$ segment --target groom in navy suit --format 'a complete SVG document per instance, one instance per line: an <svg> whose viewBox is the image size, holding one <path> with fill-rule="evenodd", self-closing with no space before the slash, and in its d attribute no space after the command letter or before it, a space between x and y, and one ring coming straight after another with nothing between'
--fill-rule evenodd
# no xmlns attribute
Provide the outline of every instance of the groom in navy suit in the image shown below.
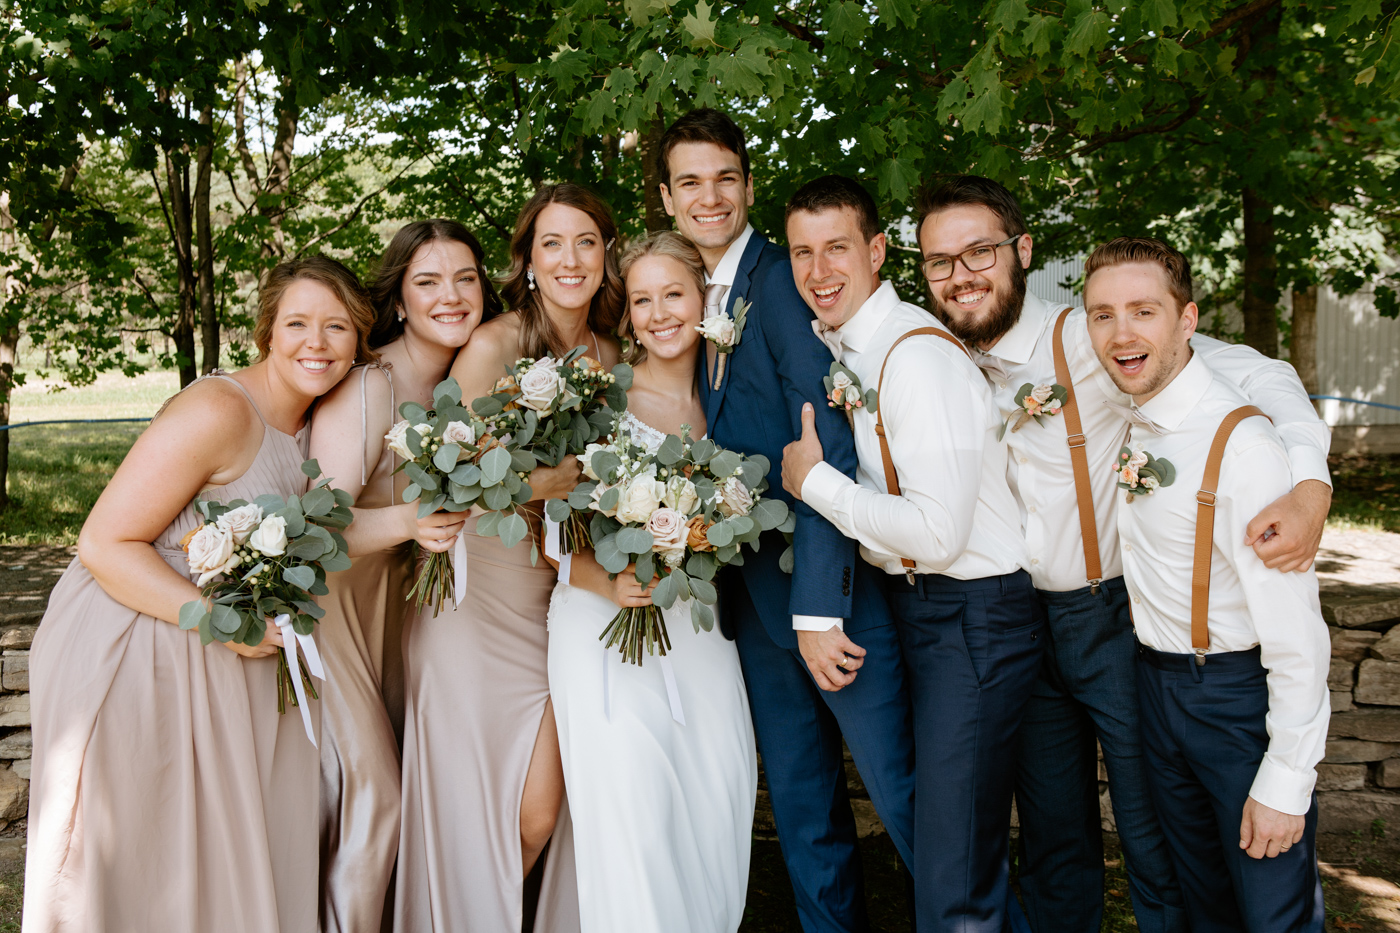
<svg viewBox="0 0 1400 933"><path fill-rule="evenodd" d="M832 356L812 331L813 314L796 291L787 254L747 225L754 189L743 132L728 115L706 107L678 119L663 135L657 152L663 200L679 231L698 245L707 269L706 316L732 315L740 297L750 305L739 343L721 369L709 344L698 365L709 435L722 447L767 457L772 467L768 495L781 497L796 511L795 564L791 575L778 566L786 546L780 532L765 532L760 549L723 577L725 628L736 639L782 850L805 933L868 931L855 823L848 799L842 749L843 736L876 809L905 863L912 864L914 768L910 705L897 635L874 570L856 554L855 544L811 508L783 491L778 471L785 445L801 436L802 403L812 402L827 462L853 477L858 460L845 416L824 405L823 384Z"/></svg>

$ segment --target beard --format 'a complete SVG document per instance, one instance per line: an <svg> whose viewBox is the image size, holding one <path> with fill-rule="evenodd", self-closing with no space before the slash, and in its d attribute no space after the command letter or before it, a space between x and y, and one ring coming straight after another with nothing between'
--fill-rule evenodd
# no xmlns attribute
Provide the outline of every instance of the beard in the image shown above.
<svg viewBox="0 0 1400 933"><path fill-rule="evenodd" d="M948 304L929 286L933 299L933 313L948 329L964 343L974 346L991 345L1010 330L1019 321L1027 289L1028 271L1014 260L1010 267L1010 287L998 297L993 305L982 319L977 321L959 321L947 311Z"/></svg>

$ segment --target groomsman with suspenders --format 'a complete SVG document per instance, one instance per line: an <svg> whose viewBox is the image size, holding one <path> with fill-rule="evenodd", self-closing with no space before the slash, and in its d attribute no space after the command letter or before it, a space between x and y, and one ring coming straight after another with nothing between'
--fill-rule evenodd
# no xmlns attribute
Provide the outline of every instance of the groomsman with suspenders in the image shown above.
<svg viewBox="0 0 1400 933"><path fill-rule="evenodd" d="M1016 795L1021 835L1020 882L1035 933L1077 933L1098 929L1102 918L1103 866L1095 741L1101 745L1139 929L1153 932L1186 930L1181 897L1159 823L1148 796L1135 689L1135 650L1130 617L1133 602L1122 580L1123 554L1117 537L1115 475L1106 465L1118 453L1129 399L1112 383L1092 352L1083 311L1048 303L1025 289L1032 245L1018 203L1005 188L986 178L962 175L921 196L917 207L919 244L936 315L970 346L1006 421L1007 475L1019 504L1032 576L1048 613L1049 633L1045 667L1027 708L1019 739ZM1272 417L1287 448L1295 490L1262 510L1246 530L1266 565L1286 570L1308 565L1316 550L1330 497L1326 459L1329 436L1290 365L1198 334L1190 343L1218 374Z"/></svg>
<svg viewBox="0 0 1400 933"><path fill-rule="evenodd" d="M1279 574L1266 568L1246 542L1246 526L1255 514L1292 487L1292 468L1283 440L1265 415L1211 368L1189 341L1198 321L1186 258L1158 239L1118 238L1098 248L1086 261L1084 295L1092 346L1115 384L1133 399L1129 444L1118 457L1118 526L1140 653L1138 687L1149 790L1159 812L1193 933L1323 931L1324 909L1314 847L1316 825L1315 766L1324 754L1330 708L1327 684L1330 650L1314 572Z"/></svg>
<svg viewBox="0 0 1400 933"><path fill-rule="evenodd" d="M860 464L855 479L825 461L812 406L804 407L802 436L783 451L783 486L860 544L862 558L879 570L903 649L913 703L916 771L914 868L917 930L999 933L1008 925L1008 845L1013 773L1007 755L1041 664L1044 620L1030 577L1017 507L1006 481L1006 448L996 440L1000 420L986 383L961 343L923 309L899 300L892 283L878 278L886 248L873 199L856 180L828 175L801 187L786 207L789 250L798 292L819 318L813 325L846 371L831 395L851 417Z"/></svg>
<svg viewBox="0 0 1400 933"><path fill-rule="evenodd" d="M853 543L809 507L796 501L795 565L789 574L779 566L786 543L777 531L766 534L759 549L722 580L721 624L736 640L782 851L793 887L799 917L805 933L862 933L869 930L855 824L848 797L842 743L844 737L874 805L902 859L912 861L914 775L909 701L896 633L873 571L857 559ZM811 329L812 314L795 292L787 255L747 224L747 213L754 197L744 134L728 115L705 107L679 118L663 135L657 150L663 200L679 231L698 246L707 267L706 316L735 316L739 299L749 305L738 341L724 366L708 343L699 374L710 436L725 448L766 456L776 469L784 445L800 434L803 401L822 401L828 354ZM855 472L856 454L845 418L824 407L815 424L843 471Z"/></svg>

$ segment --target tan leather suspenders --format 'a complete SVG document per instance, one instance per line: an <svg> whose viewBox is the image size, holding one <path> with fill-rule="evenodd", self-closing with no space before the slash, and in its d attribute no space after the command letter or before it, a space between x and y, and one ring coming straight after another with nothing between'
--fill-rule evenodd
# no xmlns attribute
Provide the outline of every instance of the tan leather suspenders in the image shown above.
<svg viewBox="0 0 1400 933"><path fill-rule="evenodd" d="M1087 578L1092 593L1098 594L1102 576L1095 512L1087 462L1086 441L1077 404L1075 391L1065 355L1063 341L1063 328L1072 308L1065 308L1058 317L1053 331L1053 350L1056 382L1067 390L1067 398L1061 409L1066 425L1081 531L1082 544Z"/></svg>
<svg viewBox="0 0 1400 933"><path fill-rule="evenodd" d="M1269 417L1255 406L1242 406L1229 413L1218 428L1210 447L1201 487L1196 496L1198 504L1195 537L1192 580L1191 619L1192 646L1195 652L1197 665L1203 665L1210 642L1208 627L1208 611L1213 548L1214 509L1221 465L1227 442L1236 426L1246 418L1256 416Z"/></svg>
<svg viewBox="0 0 1400 933"><path fill-rule="evenodd" d="M928 335L939 337L951 343L971 359L971 356L964 345L948 332L932 327L913 329L899 337L891 346L882 364L877 385L877 401L875 431L877 435L882 457L887 490L890 495L899 496L901 491L883 423L884 406L883 401L883 379L889 356L898 345L910 337ZM913 584L916 562L908 558L900 558L909 583Z"/></svg>

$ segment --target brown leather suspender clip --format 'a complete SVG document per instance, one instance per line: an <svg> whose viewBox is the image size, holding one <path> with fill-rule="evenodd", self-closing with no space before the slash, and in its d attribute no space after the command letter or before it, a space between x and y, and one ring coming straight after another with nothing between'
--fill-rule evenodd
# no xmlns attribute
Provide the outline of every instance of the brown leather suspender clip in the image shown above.
<svg viewBox="0 0 1400 933"><path fill-rule="evenodd" d="M1246 418L1256 416L1269 417L1255 406L1242 406L1229 413L1218 428L1210 448L1200 490L1195 494L1198 505L1195 534L1192 580L1191 621L1192 644L1198 667L1205 664L1206 653L1210 646L1208 614L1213 547L1213 534L1219 475L1227 442L1236 426Z"/></svg>
<svg viewBox="0 0 1400 933"><path fill-rule="evenodd" d="M879 442L888 494L895 496L902 495L883 423L884 405L882 400L877 406L875 430ZM909 337L928 335L942 338L956 346L971 359L971 356L964 345L948 332L934 327L913 329L899 337L890 347L882 364L877 385L877 398L883 399L883 379L889 357L897 346ZM908 558L900 558L908 583L914 584L916 562Z"/></svg>

